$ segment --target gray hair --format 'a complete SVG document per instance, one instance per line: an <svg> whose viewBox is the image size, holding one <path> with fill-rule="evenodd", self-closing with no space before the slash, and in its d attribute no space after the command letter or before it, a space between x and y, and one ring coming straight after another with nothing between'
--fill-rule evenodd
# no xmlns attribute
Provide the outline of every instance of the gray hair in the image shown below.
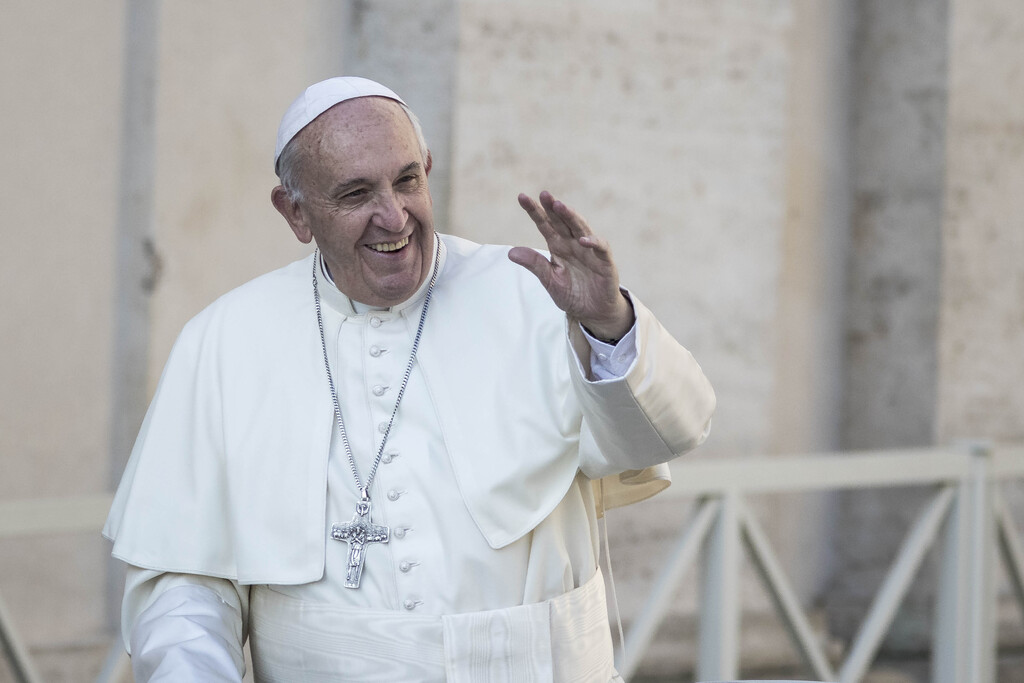
<svg viewBox="0 0 1024 683"><path fill-rule="evenodd" d="M296 142L297 134L286 144L279 157L277 167L278 177L290 200L294 202L300 202L304 199L299 180L303 161L303 155L299 146ZM414 130L419 146L423 164L426 166L428 162L429 151L420 121L408 106L395 100L406 114Z"/></svg>

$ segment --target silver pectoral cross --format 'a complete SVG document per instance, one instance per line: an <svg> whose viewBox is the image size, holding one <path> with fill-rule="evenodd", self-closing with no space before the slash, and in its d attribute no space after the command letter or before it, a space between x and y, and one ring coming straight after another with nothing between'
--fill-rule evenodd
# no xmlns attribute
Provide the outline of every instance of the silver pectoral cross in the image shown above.
<svg viewBox="0 0 1024 683"><path fill-rule="evenodd" d="M366 497L357 504L356 512L351 522L342 524L333 524L330 536L335 540L347 542L349 547L345 588L358 588L364 563L364 554L366 547L369 543L388 543L390 535L390 528L385 525L373 524L370 518L370 500Z"/></svg>

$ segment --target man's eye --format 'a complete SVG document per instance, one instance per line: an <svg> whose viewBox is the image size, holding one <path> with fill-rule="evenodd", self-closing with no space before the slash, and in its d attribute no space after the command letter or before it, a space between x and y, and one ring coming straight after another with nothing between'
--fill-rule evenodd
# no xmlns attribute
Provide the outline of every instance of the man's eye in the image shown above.
<svg viewBox="0 0 1024 683"><path fill-rule="evenodd" d="M342 195L341 199L344 201L350 201L359 199L366 195L367 191L364 189L357 189Z"/></svg>
<svg viewBox="0 0 1024 683"><path fill-rule="evenodd" d="M398 182L401 184L408 184L416 182L418 180L418 176L414 175L407 175L399 178Z"/></svg>

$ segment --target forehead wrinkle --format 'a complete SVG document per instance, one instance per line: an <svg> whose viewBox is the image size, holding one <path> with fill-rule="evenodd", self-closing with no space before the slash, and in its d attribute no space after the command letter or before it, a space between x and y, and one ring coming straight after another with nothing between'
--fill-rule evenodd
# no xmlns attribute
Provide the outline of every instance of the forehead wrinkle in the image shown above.
<svg viewBox="0 0 1024 683"><path fill-rule="evenodd" d="M346 166L346 156L354 147L372 138L376 144L391 150L408 143L415 156L415 164L421 166L419 144L411 121L398 103L386 98L368 97L342 102L328 109L297 134L295 142L300 144L303 159L300 169L306 185L322 185L325 179L331 184L322 190L329 194L341 187L367 178L348 178L338 182L332 182ZM394 133L383 137L372 134L373 130L389 126ZM363 176L362 170L353 170L359 176ZM360 157L356 149L355 157Z"/></svg>

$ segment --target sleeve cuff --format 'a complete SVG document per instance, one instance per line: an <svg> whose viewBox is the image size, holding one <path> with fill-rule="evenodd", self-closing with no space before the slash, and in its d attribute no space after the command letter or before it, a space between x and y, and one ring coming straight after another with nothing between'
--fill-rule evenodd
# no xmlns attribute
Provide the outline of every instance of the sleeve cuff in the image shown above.
<svg viewBox="0 0 1024 683"><path fill-rule="evenodd" d="M582 324L577 323L591 349L590 359L591 373L596 381L616 379L624 377L637 358L636 337L636 322L615 345L610 344L593 337Z"/></svg>

